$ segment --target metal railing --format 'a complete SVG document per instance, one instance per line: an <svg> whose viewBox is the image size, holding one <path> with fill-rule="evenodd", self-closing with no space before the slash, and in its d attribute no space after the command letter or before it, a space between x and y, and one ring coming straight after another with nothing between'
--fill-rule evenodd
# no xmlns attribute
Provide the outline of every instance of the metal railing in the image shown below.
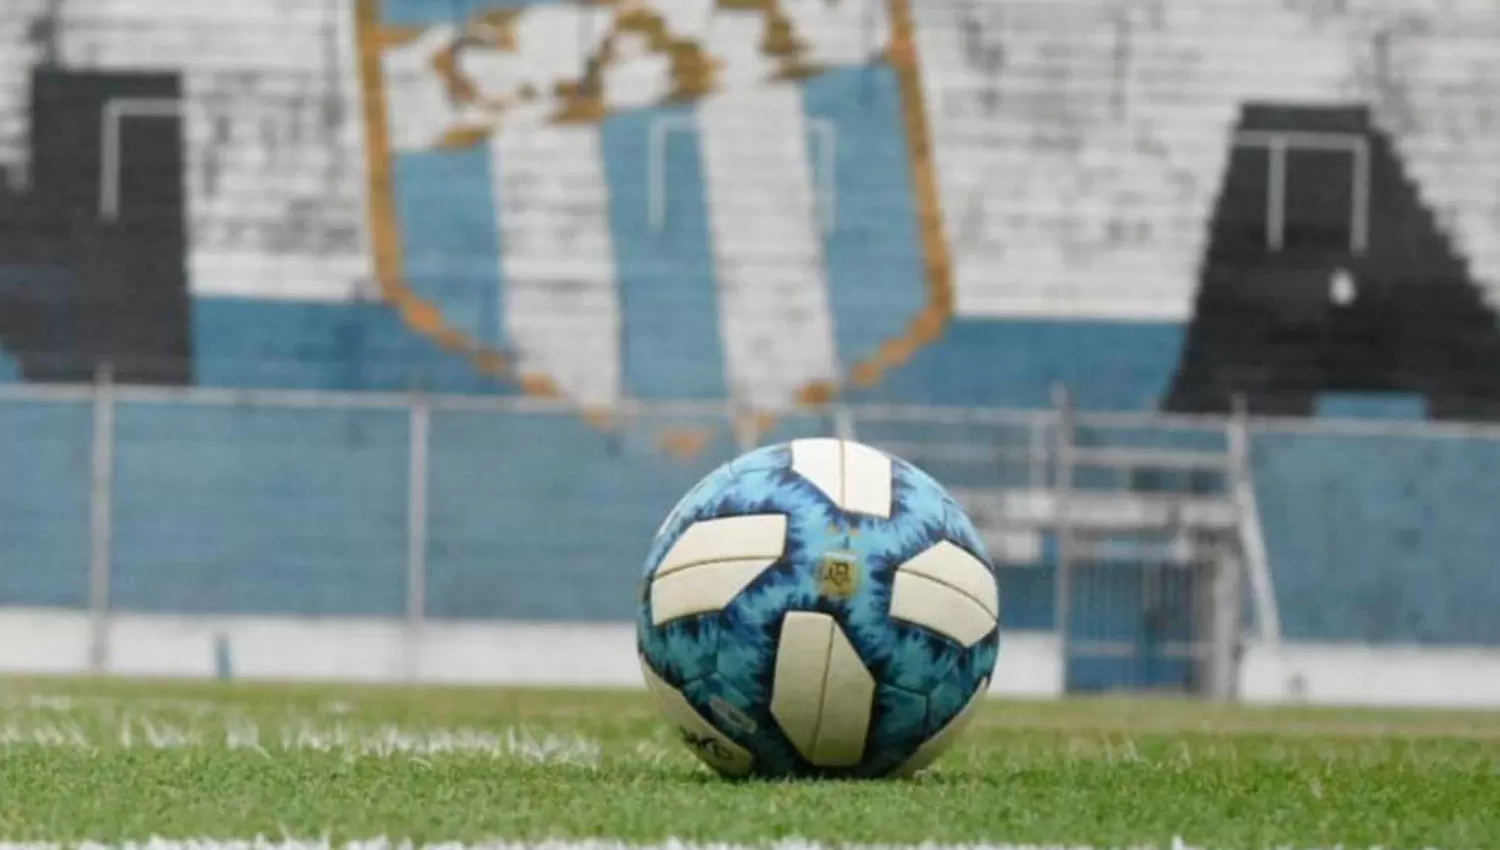
<svg viewBox="0 0 1500 850"><path fill-rule="evenodd" d="M1259 435L1276 432L1359 438L1400 436L1432 440L1460 438L1500 441L1500 431L1495 426L1404 422L1345 422L1073 411L1065 403L1048 410L852 405L789 412L771 420L723 404L627 401L590 425L601 435L643 435L654 467L688 482L706 468L766 439L835 434L858 437L923 464L957 489L1049 491L1061 506L1088 490L1083 470L1113 469L1127 477L1149 469L1166 475L1218 467L1228 475L1218 493L1241 511L1237 542L1256 616L1254 638L1271 644L1280 639L1281 620L1251 475L1253 443ZM149 504L154 494L128 488L160 484L137 468L127 480L118 475L122 440L141 440L138 431L122 435L121 410L176 409L163 422L194 412L238 410L248 414L267 411L374 412L405 421L404 433L386 448L404 470L404 606L400 612L414 640L440 604L433 595L434 553L445 550L447 541L435 535L433 487L452 488L451 472L439 473L433 457L444 456L444 470L455 468L443 439L454 417L477 417L478 426L536 420L536 439L547 439L556 424L578 422L578 412L565 402L514 396L475 396L123 386L105 378L94 385L13 385L0 387L0 433L8 413L64 407L88 417L88 445L74 445L76 456L87 459L87 605L92 625L91 662L97 670L108 668L110 619L115 609L120 504ZM1059 508L1056 629L1067 632L1068 564L1079 560L1067 508ZM1099 434L1128 430L1144 434L1218 435L1222 448L1110 443ZM708 433L697 451L674 459L651 435L684 423ZM659 483L643 500L673 499L681 492ZM516 500L522 503L528 482L518 481ZM645 506L653 517L670 504ZM654 526L640 528L642 547ZM532 446L506 446L505 450L526 453ZM240 449L226 444L216 449L231 455ZM0 495L5 495L6 475L0 469ZM7 532L0 512L0 545ZM497 612L496 617L515 617L514 610ZM11 452L26 452L26 445L11 445ZM527 531L545 537L547 527Z"/></svg>

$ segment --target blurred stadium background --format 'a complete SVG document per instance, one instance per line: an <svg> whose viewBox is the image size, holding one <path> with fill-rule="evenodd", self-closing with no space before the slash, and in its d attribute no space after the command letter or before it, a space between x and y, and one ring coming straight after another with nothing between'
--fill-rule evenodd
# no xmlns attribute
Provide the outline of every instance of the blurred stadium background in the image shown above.
<svg viewBox="0 0 1500 850"><path fill-rule="evenodd" d="M890 449L926 467L962 495L1003 566L1004 631L997 690L1022 696L1135 689L1254 701L1500 706L1500 318L1500 7L1488 0L617 0L281 0L236 5L169 0L5 0L0 13L0 672L637 685L631 620L646 543L672 502L703 473L744 447L795 436L840 433Z"/></svg>

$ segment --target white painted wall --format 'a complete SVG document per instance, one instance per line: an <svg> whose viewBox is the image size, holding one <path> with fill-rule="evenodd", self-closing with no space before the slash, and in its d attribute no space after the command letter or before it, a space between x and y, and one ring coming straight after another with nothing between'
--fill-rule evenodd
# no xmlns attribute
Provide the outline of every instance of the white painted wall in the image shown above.
<svg viewBox="0 0 1500 850"><path fill-rule="evenodd" d="M502 314L510 339L519 348L521 374L552 377L566 395L584 404L604 406L618 403L621 393L621 318L615 252L610 223L610 197L598 127L518 122L498 128L489 139L494 196L498 210L504 292Z"/></svg>
<svg viewBox="0 0 1500 850"><path fill-rule="evenodd" d="M411 644L405 624L397 620L119 615L111 621L108 674L158 678L211 678L217 674L216 643L227 640L233 676L240 679L393 682L407 679L415 668L414 681L432 684L479 684L643 688L632 623L428 622ZM76 611L0 608L0 674L78 675L88 671L90 636L88 615ZM1053 696L1061 692L1061 672L1055 638L1046 634L1020 632L1004 636L1001 665L992 690L1010 696Z"/></svg>
<svg viewBox="0 0 1500 850"><path fill-rule="evenodd" d="M182 75L189 276L193 294L341 302L368 290L372 273L366 217L367 178L362 103L358 82L353 4L344 0L282 0L222 7L193 0L81 0L64 4L8 0L0 5L0 168L29 164L29 64L43 59L29 35L49 9L55 14L54 61L69 70L177 72Z"/></svg>
<svg viewBox="0 0 1500 850"><path fill-rule="evenodd" d="M639 688L643 686L635 649L633 623L444 622L427 624L412 642L401 621L370 619L319 620L263 617L192 617L119 615L110 624L109 674L131 677L212 678L218 673L217 644L227 642L233 676L240 679ZM1500 648L1285 644L1277 649L1249 646L1241 671L1240 690L1246 702L1482 708L1500 708ZM0 675L70 675L88 672L90 636L88 615L76 611L0 608ZM1054 698L1063 692L1063 668L1059 642L1051 632L1007 632L1002 635L1001 653L991 694L1014 698Z"/></svg>
<svg viewBox="0 0 1500 850"><path fill-rule="evenodd" d="M1240 692L1245 702L1329 705L1366 705L1484 709L1500 707L1500 647L1427 647L1394 645L1378 647L1352 644L1284 644L1275 650L1257 646L1248 647L1241 667Z"/></svg>
<svg viewBox="0 0 1500 850"><path fill-rule="evenodd" d="M1210 217L1227 161L1227 145L1242 102L1365 103L1394 141L1420 191L1471 266L1492 303L1500 303L1500 215L1489 189L1500 175L1493 123L1500 87L1484 82L1500 70L1496 3L1461 10L1409 3L1351 2L1313 14L1288 3L1254 0L1144 5L1123 0L1076 0L1022 5L944 1L913 3L944 221L953 256L956 311L963 316L1180 321L1190 315Z"/></svg>

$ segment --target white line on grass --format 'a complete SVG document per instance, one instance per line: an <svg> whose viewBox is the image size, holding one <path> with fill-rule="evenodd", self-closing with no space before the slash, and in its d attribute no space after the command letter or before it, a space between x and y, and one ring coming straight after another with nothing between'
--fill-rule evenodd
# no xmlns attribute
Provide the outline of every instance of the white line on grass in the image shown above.
<svg viewBox="0 0 1500 850"><path fill-rule="evenodd" d="M263 726L243 716L189 722L142 713L116 717L67 719L24 717L0 724L0 750L20 746L167 750L194 747L209 747L260 752L264 754L309 751L336 753L359 757L383 758L467 754L547 764L598 765L603 749L598 741L583 736L514 727L493 730L464 727L410 727L388 723L371 724L303 718Z"/></svg>
<svg viewBox="0 0 1500 850"><path fill-rule="evenodd" d="M755 845L687 842L672 839L659 843L633 843L601 839L572 841L554 840L531 842L496 841L473 843L446 842L416 843L407 840L380 838L333 843L327 840L275 839L259 837L251 839L169 839L154 837L147 840L115 843L75 842L0 843L0 850L1213 850L1209 846L1194 845L1177 836L1164 844L1141 844L1101 846L1063 843L1033 844L1002 843L891 845L826 844L798 839L788 839ZM1326 847L1299 847L1295 850L1401 850L1394 847L1361 848L1351 845L1334 845ZM1294 850L1291 845L1267 850ZM1411 848L1415 850L1435 850L1431 848Z"/></svg>
<svg viewBox="0 0 1500 850"><path fill-rule="evenodd" d="M38 711L70 712L88 708L103 709L114 709L124 707L140 708L169 709L193 712L210 712L232 707L231 703L197 699L150 696L121 697L86 694L77 695L61 694L29 693L16 694L0 691L0 708L20 708Z"/></svg>

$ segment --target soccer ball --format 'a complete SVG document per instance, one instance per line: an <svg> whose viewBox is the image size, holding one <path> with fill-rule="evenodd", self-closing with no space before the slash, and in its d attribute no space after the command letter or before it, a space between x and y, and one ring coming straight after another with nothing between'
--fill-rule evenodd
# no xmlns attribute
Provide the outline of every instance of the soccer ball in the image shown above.
<svg viewBox="0 0 1500 850"><path fill-rule="evenodd" d="M751 451L710 473L675 506L658 531L647 560L636 625L644 676L661 709L699 758L723 775L862 777L909 774L925 767L954 741L986 691L998 652L998 587L994 568L965 512L935 480L913 466L860 443L833 439L804 439Z"/></svg>

